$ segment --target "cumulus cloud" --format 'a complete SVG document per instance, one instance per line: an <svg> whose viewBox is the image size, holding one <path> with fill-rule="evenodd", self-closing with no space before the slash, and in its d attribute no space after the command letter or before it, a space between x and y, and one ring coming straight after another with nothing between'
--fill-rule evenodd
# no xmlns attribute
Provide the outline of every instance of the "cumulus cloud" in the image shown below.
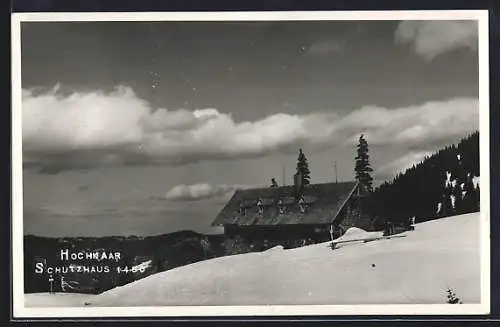
<svg viewBox="0 0 500 327"><path fill-rule="evenodd" d="M128 87L119 87L111 92L86 92L61 95L55 90L37 95L25 89L22 103L23 143L24 167L40 167L46 172L54 173L66 169L84 168L106 165L178 164L209 160L218 160L242 157L263 156L272 152L295 150L300 145L314 147L351 146L355 144L360 133L364 133L371 144L380 145L405 144L409 146L416 146L429 142L442 142L468 134L478 128L478 108L476 99L462 98L431 102L413 106L391 109L374 106L366 106L340 116L335 111L310 113L301 115L281 113L251 121L235 121L231 115L211 108L193 110L179 109L153 109L148 102L140 98Z"/></svg>
<svg viewBox="0 0 500 327"><path fill-rule="evenodd" d="M399 44L409 44L415 52L426 59L431 60L437 56L446 52L461 48L467 48L471 50L477 50L478 44L478 25L477 21L403 21L398 26L395 33L395 41Z"/></svg>
<svg viewBox="0 0 500 327"><path fill-rule="evenodd" d="M199 184L185 185L179 185L175 186L169 190L166 194L165 198L169 200L180 201L190 201L205 200L215 198L230 198L236 189L243 188L242 186L228 185L213 185L206 183L197 183Z"/></svg>
<svg viewBox="0 0 500 327"><path fill-rule="evenodd" d="M357 140L358 134L364 133L373 145L406 145L410 147L425 147L428 143L437 144L466 135L478 129L479 123L479 111L477 99L465 98L457 98L445 101L432 101L423 104L394 109L389 109L373 106L366 106L347 115L340 120L340 124L343 130L349 132L354 131L354 135L343 144L347 145L352 144Z"/></svg>

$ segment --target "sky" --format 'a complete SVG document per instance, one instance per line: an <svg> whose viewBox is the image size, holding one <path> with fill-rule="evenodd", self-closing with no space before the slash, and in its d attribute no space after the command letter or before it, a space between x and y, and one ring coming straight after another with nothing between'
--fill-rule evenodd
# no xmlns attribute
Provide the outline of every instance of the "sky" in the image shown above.
<svg viewBox="0 0 500 327"><path fill-rule="evenodd" d="M24 219L24 233L45 236L153 235L188 229L204 232L218 232L209 226L236 188L268 186L271 177L281 184L291 184L299 148L303 149L309 161L312 183L335 181L335 161L339 181L353 180L355 148L359 135L364 134L369 144L371 163L377 183L386 180L445 145L455 143L478 128L478 83L477 22L469 21L276 21L268 22L24 22L21 29Z"/></svg>

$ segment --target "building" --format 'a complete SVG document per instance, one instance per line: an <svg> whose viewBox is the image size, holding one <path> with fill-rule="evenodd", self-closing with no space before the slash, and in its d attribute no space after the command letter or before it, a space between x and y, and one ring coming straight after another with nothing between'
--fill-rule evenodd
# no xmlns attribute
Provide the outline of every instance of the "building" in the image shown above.
<svg viewBox="0 0 500 327"><path fill-rule="evenodd" d="M294 179L294 185L251 189L237 190L232 197L213 222L211 226L223 226L226 238L238 238L252 242L263 240L273 243L301 241L306 240L316 242L326 241L333 237L338 237L355 224L361 216L360 203L362 191L358 182L344 182L301 185L301 177Z"/></svg>

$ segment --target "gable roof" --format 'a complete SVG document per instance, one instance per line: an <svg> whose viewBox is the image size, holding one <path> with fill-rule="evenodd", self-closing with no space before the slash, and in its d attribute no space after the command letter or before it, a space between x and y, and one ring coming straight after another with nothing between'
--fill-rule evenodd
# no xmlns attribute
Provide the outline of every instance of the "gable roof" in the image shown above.
<svg viewBox="0 0 500 327"><path fill-rule="evenodd" d="M305 186L302 193L306 208L305 212L301 212L298 202L295 198L295 190L294 186L287 186L268 188L257 188L253 189L237 190L232 197L213 222L211 226L234 225L246 226L255 225L311 224L332 223L358 186L358 182L342 182L338 183L309 184ZM259 199L262 200L263 213L259 213L259 209L256 204ZM284 213L279 212L279 202L280 198L285 209ZM244 210L244 215L239 211Z"/></svg>

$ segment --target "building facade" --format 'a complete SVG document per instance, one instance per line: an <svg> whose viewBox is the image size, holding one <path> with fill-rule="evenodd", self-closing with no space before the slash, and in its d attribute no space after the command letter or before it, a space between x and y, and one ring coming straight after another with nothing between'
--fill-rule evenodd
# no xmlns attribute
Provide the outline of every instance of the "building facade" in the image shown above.
<svg viewBox="0 0 500 327"><path fill-rule="evenodd" d="M213 222L211 226L223 226L225 236L228 241L234 240L255 246L264 243L294 247L311 243L323 242L340 236L349 228L356 225L361 217L361 204L363 193L358 182L344 182L301 185L300 178L295 178L294 185L286 186L237 190Z"/></svg>

